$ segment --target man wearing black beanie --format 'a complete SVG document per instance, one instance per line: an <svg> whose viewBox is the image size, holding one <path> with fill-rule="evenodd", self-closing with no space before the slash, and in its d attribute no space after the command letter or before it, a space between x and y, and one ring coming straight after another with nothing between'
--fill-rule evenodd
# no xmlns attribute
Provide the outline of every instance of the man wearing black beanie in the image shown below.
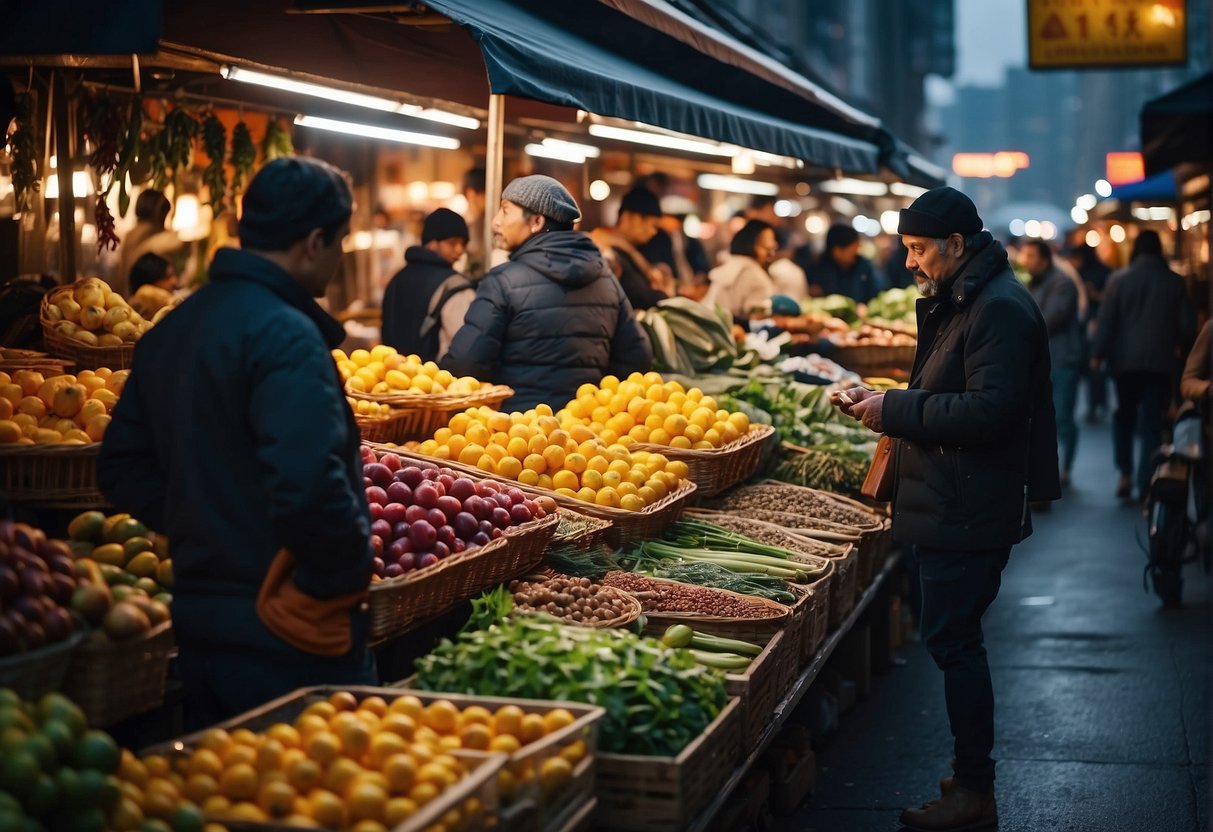
<svg viewBox="0 0 1213 832"><path fill-rule="evenodd" d="M406 264L392 279L386 288L383 300L382 341L405 355L416 354L426 361L436 361L445 354L452 339L461 326L475 294L474 284L454 269L454 264L463 256L469 241L469 227L461 216L447 208L438 208L424 219L421 246L410 246L405 253Z"/></svg>
<svg viewBox="0 0 1213 832"><path fill-rule="evenodd" d="M224 720L303 686L375 684L378 678L367 645L368 619L365 602L371 572L370 517L363 485L359 433L329 352L344 340L344 328L314 302L337 272L351 219L352 194L344 174L324 162L292 156L271 161L252 179L245 193L239 227L242 248L220 248L211 263L208 283L153 327L137 345L132 370L105 437L97 465L98 482L109 501L173 540L173 626L184 688L187 727L193 730Z"/></svg>
<svg viewBox="0 0 1213 832"><path fill-rule="evenodd" d="M921 639L944 674L945 701L954 740L953 775L941 781L941 798L902 812L901 823L911 829L932 832L994 828L998 824L994 790L994 699L981 625L982 616L996 597L1012 545L1031 534L1029 503L1060 498L1047 328L1036 303L1012 273L1005 249L986 231L971 199L950 187L929 190L900 212L899 232L908 251L906 262L924 296L917 304L919 342L908 389L882 393L856 387L834 395L839 409L893 439L893 530L896 540L915 547L922 577Z"/></svg>

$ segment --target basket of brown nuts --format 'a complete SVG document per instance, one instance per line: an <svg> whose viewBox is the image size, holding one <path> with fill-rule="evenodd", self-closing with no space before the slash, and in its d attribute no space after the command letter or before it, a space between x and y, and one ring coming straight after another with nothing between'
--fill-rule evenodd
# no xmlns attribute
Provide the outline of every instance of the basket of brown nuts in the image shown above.
<svg viewBox="0 0 1213 832"><path fill-rule="evenodd" d="M590 579L554 574L534 575L511 582L508 587L513 596L515 610L521 613L550 615L570 624L600 628L622 627L636 620L640 616L642 609L640 602L627 593L614 588L594 583Z"/></svg>

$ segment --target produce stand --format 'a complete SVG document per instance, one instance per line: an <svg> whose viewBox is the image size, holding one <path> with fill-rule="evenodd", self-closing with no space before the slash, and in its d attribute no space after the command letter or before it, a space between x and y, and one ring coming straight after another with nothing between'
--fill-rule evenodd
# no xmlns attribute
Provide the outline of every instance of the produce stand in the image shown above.
<svg viewBox="0 0 1213 832"><path fill-rule="evenodd" d="M101 727L109 726L129 717L158 707L163 702L169 660L176 647L171 621L164 621L145 635L128 641L93 644L86 640L73 654L61 689L81 707L91 724Z"/></svg>
<svg viewBox="0 0 1213 832"><path fill-rule="evenodd" d="M786 723L790 715L816 680L830 657L878 595L895 568L898 558L895 554L888 559L853 609L830 635L807 667L801 671L781 700L775 705L770 722L757 740L719 788L707 806L683 828L688 832L704 832L712 827L713 822L733 792L740 784L748 772L759 760Z"/></svg>
<svg viewBox="0 0 1213 832"><path fill-rule="evenodd" d="M96 483L96 465L101 443L84 445L0 445L0 489L11 502L32 504L47 508L82 509L102 507L108 504Z"/></svg>

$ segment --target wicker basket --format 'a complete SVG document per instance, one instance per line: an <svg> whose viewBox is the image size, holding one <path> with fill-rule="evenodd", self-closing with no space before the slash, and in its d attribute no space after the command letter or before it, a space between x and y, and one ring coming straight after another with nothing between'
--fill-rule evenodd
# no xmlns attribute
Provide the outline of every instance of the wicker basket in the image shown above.
<svg viewBox="0 0 1213 832"><path fill-rule="evenodd" d="M44 376L48 377L65 373L69 367L74 366L74 362L67 359L55 358L42 352L9 348L0 348L0 371L10 374L20 371L28 371L41 372Z"/></svg>
<svg viewBox="0 0 1213 832"><path fill-rule="evenodd" d="M559 616L553 616L565 624L572 626L582 626L601 629L608 629L625 627L638 619L642 613L642 605L635 597L624 591L616 588L599 584L597 592L610 596L616 600L623 602L627 609L623 614L604 621L592 622L577 621ZM555 577L555 573L548 573L525 576L524 580L534 583L543 583ZM517 610L517 614L539 614L521 610Z"/></svg>
<svg viewBox="0 0 1213 832"><path fill-rule="evenodd" d="M372 583L369 593L371 619L370 640L377 642L400 635L422 622L445 611L456 603L513 578L533 572L541 563L543 555L559 520L558 513L506 530L503 536L482 547L453 555L427 569L417 570L400 577Z"/></svg>
<svg viewBox="0 0 1213 832"><path fill-rule="evenodd" d="M763 442L775 433L775 428L770 425L754 424L746 435L718 449L704 450L690 450L646 443L635 444L634 449L664 454L668 459L686 462L689 470L689 479L697 485L699 499L714 496L730 487L754 476L759 470Z"/></svg>
<svg viewBox="0 0 1213 832"><path fill-rule="evenodd" d="M700 736L675 757L653 757L599 752L596 794L599 804L595 820L595 829L628 832L681 832L703 811L723 786L742 757L743 722L739 699L733 698Z"/></svg>
<svg viewBox="0 0 1213 832"><path fill-rule="evenodd" d="M80 706L93 727L103 727L112 725L128 717L154 709L163 703L168 662L176 646L170 620L156 626L146 635L129 641L98 644L85 640L74 653L63 685L64 692Z"/></svg>
<svg viewBox="0 0 1213 832"><path fill-rule="evenodd" d="M392 411L390 416L379 418L355 414L355 419L362 441L370 443L391 444L409 441L408 423L413 419L413 414L408 411Z"/></svg>
<svg viewBox="0 0 1213 832"><path fill-rule="evenodd" d="M74 652L84 636L84 632L78 629L66 639L32 650L9 656L0 659L0 688L12 689L24 700L34 700L46 693L57 691L61 688Z"/></svg>
<svg viewBox="0 0 1213 832"><path fill-rule="evenodd" d="M76 364L78 368L95 370L104 367L114 370L129 369L132 364L135 348L135 343L126 343L110 346L89 346L60 332L56 327L57 321L50 318L48 312L52 292L48 292L41 300L39 316L42 327L45 347L53 355L68 359ZM83 281L72 284L73 289Z"/></svg>
<svg viewBox="0 0 1213 832"><path fill-rule="evenodd" d="M454 415L470 408L483 406L496 407L514 395L513 389L503 385L485 385L474 393L466 395L402 393L378 395L354 391L346 388L346 395L356 400L365 400L389 405L399 412L399 421L394 428L398 437L394 442L420 441L430 438L436 430L446 426Z"/></svg>
<svg viewBox="0 0 1213 832"><path fill-rule="evenodd" d="M86 445L0 445L0 491L13 503L29 503L46 508L87 509L104 507L109 505L96 484L96 465L100 442Z"/></svg>
<svg viewBox="0 0 1213 832"><path fill-rule="evenodd" d="M881 368L895 368L908 371L913 365L917 346L905 345L901 346L855 345L837 344L830 357L845 368L859 372Z"/></svg>
<svg viewBox="0 0 1213 832"><path fill-rule="evenodd" d="M449 752L469 769L466 776L424 806L406 822L394 828L391 832L422 832L437 824L444 814L463 805L470 797L479 800L480 808L476 814L464 818L451 832L473 832L491 827L495 821L498 808L497 776L509 759L505 754L454 750ZM255 732L266 731L272 724L294 721L310 703L329 697L339 690L349 691L360 699L375 695L388 701L413 692L399 689L364 687L339 688L335 687L315 687L298 690L214 727L232 731L238 728L245 728ZM191 752L202 742L204 731L146 749L143 755L159 755L173 760ZM215 818L231 832L298 832L299 827L283 823L240 821ZM454 695L442 694L440 698L457 699ZM570 709L575 706L560 704Z"/></svg>
<svg viewBox="0 0 1213 832"><path fill-rule="evenodd" d="M729 590L699 587L706 592L741 599L763 609L767 614L760 618L741 618L717 616L695 612L672 612L649 610L644 612L647 622L662 629L674 624L686 624L699 631L713 635L760 643L765 643L789 623L790 608L764 598L736 593ZM655 583L680 587L680 582L662 578L650 578L646 576L646 580Z"/></svg>

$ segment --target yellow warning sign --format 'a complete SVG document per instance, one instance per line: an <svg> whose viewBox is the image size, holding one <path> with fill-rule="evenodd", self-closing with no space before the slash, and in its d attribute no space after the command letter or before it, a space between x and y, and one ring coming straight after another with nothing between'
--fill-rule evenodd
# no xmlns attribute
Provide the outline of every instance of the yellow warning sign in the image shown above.
<svg viewBox="0 0 1213 832"><path fill-rule="evenodd" d="M1187 27L1186 0L1028 0L1029 64L1032 69L1046 69L1181 65L1187 63Z"/></svg>

